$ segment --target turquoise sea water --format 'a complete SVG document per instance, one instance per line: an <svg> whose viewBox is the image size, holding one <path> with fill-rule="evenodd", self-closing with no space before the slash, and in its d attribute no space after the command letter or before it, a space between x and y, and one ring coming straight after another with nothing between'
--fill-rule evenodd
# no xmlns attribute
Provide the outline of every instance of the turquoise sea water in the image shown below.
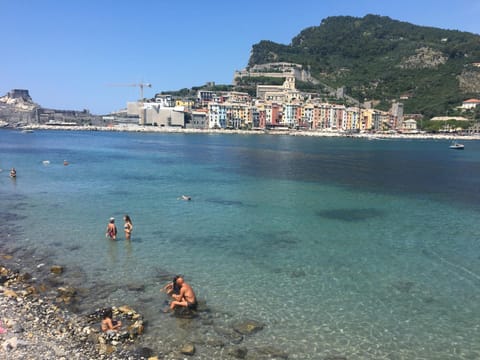
<svg viewBox="0 0 480 360"><path fill-rule="evenodd" d="M194 358L229 358L222 348L208 345L218 338L228 344L225 334L218 330L240 319L254 319L266 324L264 329L242 341L252 354L269 346L287 354L289 359L319 359L340 355L352 359L480 359L480 247L478 239L480 232L480 142L466 141L466 151L449 150L447 141L419 140L378 140L268 136L78 132L37 132L29 134L0 130L1 247L22 255L21 264L47 276L49 264L65 265L67 282L85 290L75 311L88 312L100 306L129 304L144 313L149 322L143 341L153 348L170 348L186 339L196 341L200 349ZM199 319L184 323L162 311L166 297L159 292L166 274L183 273L210 310L208 322ZM109 216L116 217L120 238L115 243L104 238ZM135 225L131 244L124 241L122 216L127 212ZM17 168L17 180L9 179L8 168ZM191 202L177 200L184 193L193 197ZM144 285L140 292L131 285Z"/></svg>

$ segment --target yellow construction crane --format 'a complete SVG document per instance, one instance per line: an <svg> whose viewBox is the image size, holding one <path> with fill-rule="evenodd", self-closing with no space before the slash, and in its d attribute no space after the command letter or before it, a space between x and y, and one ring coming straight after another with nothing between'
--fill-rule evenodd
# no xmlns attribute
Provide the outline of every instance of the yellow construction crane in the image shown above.
<svg viewBox="0 0 480 360"><path fill-rule="evenodd" d="M150 88L153 86L149 83L145 83L141 82L143 83L123 84L111 84L108 86L123 87L139 87L140 91L140 98L138 102L139 104L138 108L139 122L140 125L145 125L145 121L146 117L144 106L144 95L143 91L144 87L148 87Z"/></svg>
<svg viewBox="0 0 480 360"><path fill-rule="evenodd" d="M110 86L121 87L139 87L140 91L140 100L142 103L144 99L144 95L143 91L144 87L148 87L151 88L152 86L152 84L148 83L134 83L132 84L110 84Z"/></svg>

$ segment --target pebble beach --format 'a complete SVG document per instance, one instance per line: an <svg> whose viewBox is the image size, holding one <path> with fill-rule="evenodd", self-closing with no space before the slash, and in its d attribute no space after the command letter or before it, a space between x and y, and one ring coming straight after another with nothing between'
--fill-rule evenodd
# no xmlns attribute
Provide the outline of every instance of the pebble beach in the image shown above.
<svg viewBox="0 0 480 360"><path fill-rule="evenodd" d="M14 360L42 359L46 360L63 359L131 359L138 358L121 348L121 342L113 343L107 341L99 331L98 323L91 323L90 319L74 314L58 305L55 300L41 295L42 286L36 283L30 274L12 270L0 265L0 321L0 358Z"/></svg>

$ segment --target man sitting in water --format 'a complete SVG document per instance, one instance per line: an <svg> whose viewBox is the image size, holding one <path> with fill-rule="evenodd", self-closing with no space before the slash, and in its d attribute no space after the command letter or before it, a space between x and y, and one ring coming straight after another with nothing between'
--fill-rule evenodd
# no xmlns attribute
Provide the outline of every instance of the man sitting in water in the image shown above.
<svg viewBox="0 0 480 360"><path fill-rule="evenodd" d="M172 293L171 295L173 299L170 304L170 310L174 310L176 306L186 307L188 309L192 310L196 310L197 304L196 296L191 286L184 281L183 277L179 276L176 280L176 284L179 289L179 294Z"/></svg>

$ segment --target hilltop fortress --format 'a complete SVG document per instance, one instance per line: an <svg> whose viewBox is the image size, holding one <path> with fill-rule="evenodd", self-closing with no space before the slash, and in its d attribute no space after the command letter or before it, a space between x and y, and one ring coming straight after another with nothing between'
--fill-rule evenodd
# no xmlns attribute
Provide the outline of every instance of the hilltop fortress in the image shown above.
<svg viewBox="0 0 480 360"><path fill-rule="evenodd" d="M302 65L293 63L283 62L278 62L274 63L270 63L255 65L252 67L237 71L235 71L234 76L233 84L237 85L242 78L249 77L261 77L282 78L293 77L297 80L301 81L310 82L314 84L318 84L318 81L312 77L308 69L304 69Z"/></svg>

